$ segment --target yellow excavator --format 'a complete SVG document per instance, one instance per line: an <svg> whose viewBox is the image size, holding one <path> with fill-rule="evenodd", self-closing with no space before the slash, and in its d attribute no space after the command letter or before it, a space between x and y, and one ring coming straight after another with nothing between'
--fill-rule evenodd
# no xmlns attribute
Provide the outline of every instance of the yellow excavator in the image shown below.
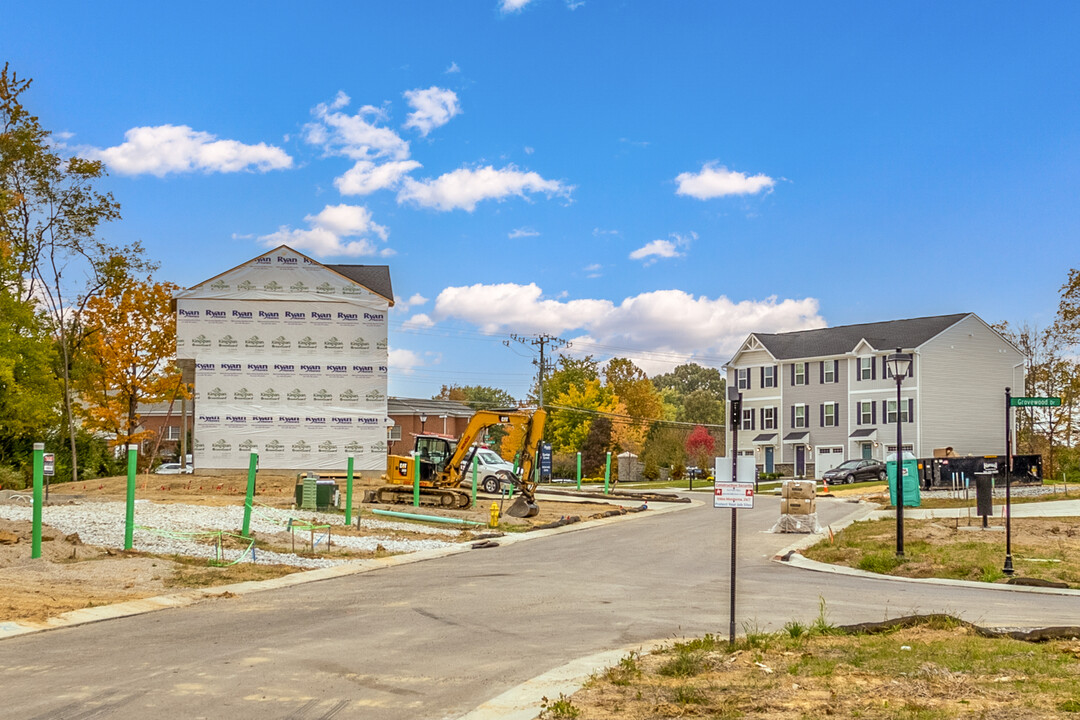
<svg viewBox="0 0 1080 720"><path fill-rule="evenodd" d="M540 511L535 501L536 482L533 478L537 449L542 437L546 416L542 409L513 409L509 410L480 410L473 415L461 436L457 439L435 434L420 434L416 436L413 454L404 456L389 454L386 478L389 483L375 490L376 502L394 504L412 504L414 500L413 485L419 465L419 500L422 505L458 509L468 507L471 501L471 493L459 488L471 472L472 460L478 446L476 442L484 430L495 425L509 425L509 432L503 439L503 447L519 453L521 464L517 478L507 471L505 479L521 491L518 498L505 512L514 517L533 517Z"/></svg>

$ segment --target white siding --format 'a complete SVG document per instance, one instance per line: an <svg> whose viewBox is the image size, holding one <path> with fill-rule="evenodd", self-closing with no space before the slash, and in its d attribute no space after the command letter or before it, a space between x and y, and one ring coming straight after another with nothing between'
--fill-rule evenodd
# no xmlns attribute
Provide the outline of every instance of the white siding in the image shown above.
<svg viewBox="0 0 1080 720"><path fill-rule="evenodd" d="M1023 384L1022 357L1018 351L975 316L968 316L919 348L916 360L916 376L920 394L915 406L921 451L928 456L935 448L952 447L958 455L1004 454L1005 449L1005 418L1004 393L1007 386L1012 387L1015 394L1023 394Z"/></svg>

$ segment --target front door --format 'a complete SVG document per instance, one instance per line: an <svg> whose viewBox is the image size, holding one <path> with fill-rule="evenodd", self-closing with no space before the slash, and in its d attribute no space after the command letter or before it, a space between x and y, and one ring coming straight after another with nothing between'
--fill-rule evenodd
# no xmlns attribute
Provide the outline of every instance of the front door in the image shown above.
<svg viewBox="0 0 1080 720"><path fill-rule="evenodd" d="M774 473L774 448L771 446L764 446L764 469L765 473Z"/></svg>
<svg viewBox="0 0 1080 720"><path fill-rule="evenodd" d="M805 445L795 445L795 476L801 478L805 476L806 460L806 450Z"/></svg>
<svg viewBox="0 0 1080 720"><path fill-rule="evenodd" d="M862 459L872 459L872 443L862 443Z"/></svg>

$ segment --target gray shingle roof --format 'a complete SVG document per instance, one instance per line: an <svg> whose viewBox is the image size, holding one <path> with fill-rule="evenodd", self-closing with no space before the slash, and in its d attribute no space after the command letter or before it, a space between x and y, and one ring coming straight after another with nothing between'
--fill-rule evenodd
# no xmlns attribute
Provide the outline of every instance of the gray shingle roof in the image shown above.
<svg viewBox="0 0 1080 720"><path fill-rule="evenodd" d="M776 334L754 333L754 337L758 339L777 360L841 355L853 351L860 341L864 339L877 350L883 351L899 347L907 349L917 348L925 342L969 315L969 313L947 315L861 324Z"/></svg>
<svg viewBox="0 0 1080 720"><path fill-rule="evenodd" d="M361 285L374 293L388 299L393 305L393 295L389 267L384 265L329 264L325 264L326 267Z"/></svg>
<svg viewBox="0 0 1080 720"><path fill-rule="evenodd" d="M390 396L387 402L387 415L415 415L424 414L430 417L437 417L443 414L453 417L471 417L475 412L466 405L457 401L447 400L399 397Z"/></svg>

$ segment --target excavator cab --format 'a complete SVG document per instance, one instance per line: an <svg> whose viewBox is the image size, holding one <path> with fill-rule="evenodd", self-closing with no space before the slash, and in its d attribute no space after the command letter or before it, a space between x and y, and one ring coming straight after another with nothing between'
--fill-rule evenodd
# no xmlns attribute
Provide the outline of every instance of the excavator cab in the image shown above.
<svg viewBox="0 0 1080 720"><path fill-rule="evenodd" d="M444 471L449 460L453 456L456 444L443 437L421 435L416 438L414 456L420 464L420 481L432 481Z"/></svg>

